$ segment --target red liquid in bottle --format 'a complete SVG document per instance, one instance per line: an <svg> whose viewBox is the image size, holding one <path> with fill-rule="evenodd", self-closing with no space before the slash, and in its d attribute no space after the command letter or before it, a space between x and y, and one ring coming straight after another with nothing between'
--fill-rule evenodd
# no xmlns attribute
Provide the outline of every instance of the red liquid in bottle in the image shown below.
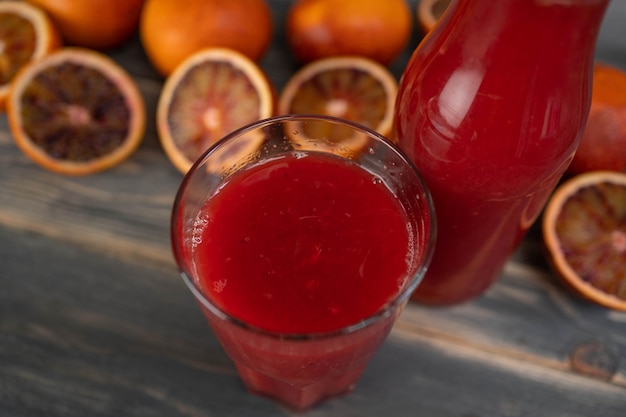
<svg viewBox="0 0 626 417"><path fill-rule="evenodd" d="M425 304L443 305L461 302L480 295L497 277L522 237L538 216L548 197L570 162L576 149L589 109L591 68L596 37L608 0L453 0L441 23L418 47L404 73L397 100L396 121L400 145L415 162L432 193L438 222L438 238L431 267L412 298Z"/></svg>

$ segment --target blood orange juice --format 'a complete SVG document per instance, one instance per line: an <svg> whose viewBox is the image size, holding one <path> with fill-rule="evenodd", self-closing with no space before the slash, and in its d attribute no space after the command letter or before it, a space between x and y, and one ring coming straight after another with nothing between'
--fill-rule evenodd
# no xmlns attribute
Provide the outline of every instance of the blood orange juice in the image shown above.
<svg viewBox="0 0 626 417"><path fill-rule="evenodd" d="M313 139L310 147L295 149L290 141L277 144L274 138L285 141L283 125L288 122L293 135L293 123L311 123L310 119L279 118L266 121L262 131L270 143L242 163L211 180L211 172L202 164L196 166L183 182L174 211L172 228L175 253L185 279L198 300L216 335L234 362L245 384L251 391L271 396L299 409L308 407L326 397L349 391L360 376L369 359L386 337L396 317L424 271L430 255L432 222L428 196L414 168L385 140L357 126L347 125L372 143L351 150L348 157L339 144L317 148ZM245 131L224 141L219 146L226 146L251 132ZM340 124L334 119L316 118L315 123ZM208 153L204 162L220 152Z"/></svg>
<svg viewBox="0 0 626 417"><path fill-rule="evenodd" d="M374 183L372 174L345 160L322 153L289 153L237 173L209 199L198 214L203 227L196 233L197 244L191 254L201 289L217 306L253 326L276 333L319 333L340 329L375 313L404 286L408 259L412 257L412 234L406 214L391 192L382 184ZM363 227L374 223L378 227Z"/></svg>
<svg viewBox="0 0 626 417"><path fill-rule="evenodd" d="M432 192L439 225L437 246L429 272L414 295L415 299L425 304L444 305L466 301L481 294L499 275L505 263L537 216L574 155L589 109L591 68L596 37L609 0L453 0L439 25L418 46L404 72L398 94L395 119L400 146L418 166Z"/></svg>

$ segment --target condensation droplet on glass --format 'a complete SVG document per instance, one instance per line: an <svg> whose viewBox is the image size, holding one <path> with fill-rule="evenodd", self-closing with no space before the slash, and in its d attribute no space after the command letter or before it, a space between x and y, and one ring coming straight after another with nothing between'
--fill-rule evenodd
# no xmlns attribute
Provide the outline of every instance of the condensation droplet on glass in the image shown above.
<svg viewBox="0 0 626 417"><path fill-rule="evenodd" d="M368 147L368 153L372 155L376 154L375 149L370 147L369 149Z"/></svg>
<svg viewBox="0 0 626 417"><path fill-rule="evenodd" d="M202 239L201 235L195 235L197 236L193 236L191 240L192 246L194 248L198 246L202 243Z"/></svg>
<svg viewBox="0 0 626 417"><path fill-rule="evenodd" d="M415 235L416 231L414 229L413 225L408 221L406 225L407 229L409 238L409 246L410 250L406 253L405 259L406 265L411 268L415 261L417 255L419 254L415 252L415 241L416 237Z"/></svg>
<svg viewBox="0 0 626 417"><path fill-rule="evenodd" d="M227 280L225 279L221 279L223 280L218 280L213 282L213 288L214 292L219 293L220 293L223 291L227 284Z"/></svg>
<svg viewBox="0 0 626 417"><path fill-rule="evenodd" d="M192 248L196 247L202 243L202 234L209 222L209 218L208 215L202 215L194 220L192 230L191 236L191 240Z"/></svg>

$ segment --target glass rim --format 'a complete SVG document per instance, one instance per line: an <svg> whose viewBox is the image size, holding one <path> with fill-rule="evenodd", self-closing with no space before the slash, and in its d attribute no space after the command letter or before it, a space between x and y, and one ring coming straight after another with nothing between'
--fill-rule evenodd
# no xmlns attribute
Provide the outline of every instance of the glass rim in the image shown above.
<svg viewBox="0 0 626 417"><path fill-rule="evenodd" d="M245 330L276 339L297 341L316 340L351 334L368 327L388 317L405 303L421 281L433 256L436 238L436 220L433 201L429 190L422 176L415 165L401 149L389 139L367 126L345 119L333 116L310 114L290 114L266 118L251 123L229 133L209 147L200 158L196 161L185 175L176 193L171 216L170 227L170 234L174 258L181 277L197 301L219 319L233 324ZM278 332L264 329L246 322L234 316L214 303L200 290L188 271L181 251L182 243L178 237L180 203L186 190L193 173L199 169L208 157L225 143L244 134L249 131L272 125L295 120L308 121L322 121L349 126L354 129L362 132L382 143L405 163L409 166L417 179L424 194L425 205L429 213L428 227L429 231L425 245L425 250L414 274L410 276L404 288L372 314L356 322L335 330L322 332L300 333Z"/></svg>

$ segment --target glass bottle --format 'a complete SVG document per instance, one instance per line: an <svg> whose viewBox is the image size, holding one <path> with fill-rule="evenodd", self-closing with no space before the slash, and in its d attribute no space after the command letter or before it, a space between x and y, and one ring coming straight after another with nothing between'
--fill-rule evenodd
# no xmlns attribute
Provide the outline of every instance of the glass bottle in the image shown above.
<svg viewBox="0 0 626 417"><path fill-rule="evenodd" d="M400 145L421 171L433 195L438 222L438 239L432 265L412 299L425 304L446 305L460 303L480 295L498 278L504 265L540 212L571 160L579 142L589 110L592 70L596 39L609 0L452 0L440 22L416 49L403 74L397 99L395 121Z"/></svg>

